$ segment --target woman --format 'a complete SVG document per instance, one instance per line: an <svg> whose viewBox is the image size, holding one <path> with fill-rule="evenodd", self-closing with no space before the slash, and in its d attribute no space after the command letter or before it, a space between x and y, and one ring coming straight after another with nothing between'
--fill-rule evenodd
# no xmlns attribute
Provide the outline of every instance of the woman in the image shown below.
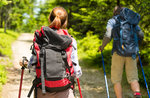
<svg viewBox="0 0 150 98"><path fill-rule="evenodd" d="M65 32L67 32L66 27L67 27L68 19L68 15L65 9L61 7L55 7L51 12L49 16L49 21L50 25L48 27L55 32L56 31L60 31L61 29L63 32L65 28ZM42 94L42 92L41 88L37 88L37 98L74 98L73 90L70 88L66 89L62 91L56 92L46 92L46 94ZM82 72L78 62L77 49L77 44L75 39L74 38L70 38L72 39L72 46L73 46L71 54L71 60L73 65L73 69L74 69L73 75L75 78L79 78L82 74ZM29 68L37 62L36 56L32 54L32 55L29 62L25 61L23 65L22 63L23 63L21 59L20 62L19 62L22 67L24 64L28 65L28 69ZM44 40L43 38L42 40Z"/></svg>

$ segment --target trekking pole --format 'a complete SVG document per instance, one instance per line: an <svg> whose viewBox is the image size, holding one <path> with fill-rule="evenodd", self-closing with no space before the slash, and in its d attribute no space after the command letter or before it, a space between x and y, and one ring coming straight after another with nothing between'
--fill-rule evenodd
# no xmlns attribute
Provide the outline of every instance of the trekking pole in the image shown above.
<svg viewBox="0 0 150 98"><path fill-rule="evenodd" d="M20 82L19 92L18 97L18 98L22 97L21 96L22 83L23 77L25 66L24 62L25 60L28 61L26 57L23 57L22 65L23 63L23 65L21 69L22 69Z"/></svg>
<svg viewBox="0 0 150 98"><path fill-rule="evenodd" d="M82 98L81 88L80 87L79 78L77 78L78 85L80 96L80 98Z"/></svg>
<svg viewBox="0 0 150 98"><path fill-rule="evenodd" d="M138 52L138 55L141 67L144 79L147 91L149 98L150 98L149 90L148 87L145 76L142 64L141 57L140 59L140 54Z"/></svg>
<svg viewBox="0 0 150 98"><path fill-rule="evenodd" d="M22 68L21 76L20 85L18 98L20 98L21 94L22 83L24 70L26 68L22 67L21 70Z"/></svg>
<svg viewBox="0 0 150 98"><path fill-rule="evenodd" d="M107 80L105 69L104 60L103 55L101 50L101 52L102 60L104 73L105 81L107 94L107 98L109 98L109 92Z"/></svg>

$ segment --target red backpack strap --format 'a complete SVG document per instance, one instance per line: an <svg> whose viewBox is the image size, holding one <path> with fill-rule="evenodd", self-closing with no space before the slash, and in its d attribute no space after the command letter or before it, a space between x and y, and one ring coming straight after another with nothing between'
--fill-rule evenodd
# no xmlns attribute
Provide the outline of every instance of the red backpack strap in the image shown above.
<svg viewBox="0 0 150 98"><path fill-rule="evenodd" d="M66 35L70 36L67 30L65 29L60 29L56 31L58 32L57 33L60 35Z"/></svg>
<svg viewBox="0 0 150 98"><path fill-rule="evenodd" d="M37 42L39 45L42 38L40 37L45 36L44 30L44 26L42 26L40 30L41 31L37 30L34 32L34 37L33 42Z"/></svg>
<svg viewBox="0 0 150 98"><path fill-rule="evenodd" d="M45 36L43 28L45 27L43 25L41 28L41 33Z"/></svg>
<svg viewBox="0 0 150 98"><path fill-rule="evenodd" d="M63 34L70 36L70 33L69 35L68 30L64 29L61 30L65 33Z"/></svg>
<svg viewBox="0 0 150 98"><path fill-rule="evenodd" d="M37 77L40 77L41 73L40 75L41 71L40 73L40 63L39 59L40 47L42 44L42 36L45 36L43 28L45 27L43 26L42 26L40 31L38 30L35 31L34 36L33 43L34 51L36 55L37 59L37 63L36 68L37 66L36 72L40 74L37 74Z"/></svg>

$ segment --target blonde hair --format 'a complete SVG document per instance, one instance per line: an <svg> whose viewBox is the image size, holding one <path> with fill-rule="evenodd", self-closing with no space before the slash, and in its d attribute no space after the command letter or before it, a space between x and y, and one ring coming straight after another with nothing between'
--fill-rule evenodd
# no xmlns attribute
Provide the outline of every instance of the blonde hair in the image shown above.
<svg viewBox="0 0 150 98"><path fill-rule="evenodd" d="M58 29L63 28L64 30L67 26L68 22L68 14L66 10L62 7L57 7L53 8L53 9L50 14L49 17L49 23L50 23L49 27Z"/></svg>

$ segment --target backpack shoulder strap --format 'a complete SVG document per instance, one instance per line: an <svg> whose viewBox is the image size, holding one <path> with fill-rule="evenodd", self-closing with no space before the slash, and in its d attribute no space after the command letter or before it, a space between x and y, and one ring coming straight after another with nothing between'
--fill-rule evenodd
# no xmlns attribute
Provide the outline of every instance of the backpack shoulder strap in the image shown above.
<svg viewBox="0 0 150 98"><path fill-rule="evenodd" d="M116 15L118 16L114 16L113 18L116 22L116 27L121 29L119 30L121 31L117 32L119 36L120 42L121 47L123 43L123 33L121 27L121 20L120 15Z"/></svg>
<svg viewBox="0 0 150 98"><path fill-rule="evenodd" d="M139 47L138 44L138 37L137 33L138 29L137 31L137 26L133 27L135 28L135 32L133 29L134 33L134 37L137 45L137 47ZM138 50L139 52L139 49Z"/></svg>
<svg viewBox="0 0 150 98"><path fill-rule="evenodd" d="M120 20L120 15L116 15L118 16L114 16L113 18L116 22L116 24L120 24L121 18Z"/></svg>
<svg viewBox="0 0 150 98"><path fill-rule="evenodd" d="M34 37L33 42L36 42L38 44L42 44L42 40L43 36L45 36L44 30L44 26L42 26L40 30L41 31L37 30L34 32Z"/></svg>

